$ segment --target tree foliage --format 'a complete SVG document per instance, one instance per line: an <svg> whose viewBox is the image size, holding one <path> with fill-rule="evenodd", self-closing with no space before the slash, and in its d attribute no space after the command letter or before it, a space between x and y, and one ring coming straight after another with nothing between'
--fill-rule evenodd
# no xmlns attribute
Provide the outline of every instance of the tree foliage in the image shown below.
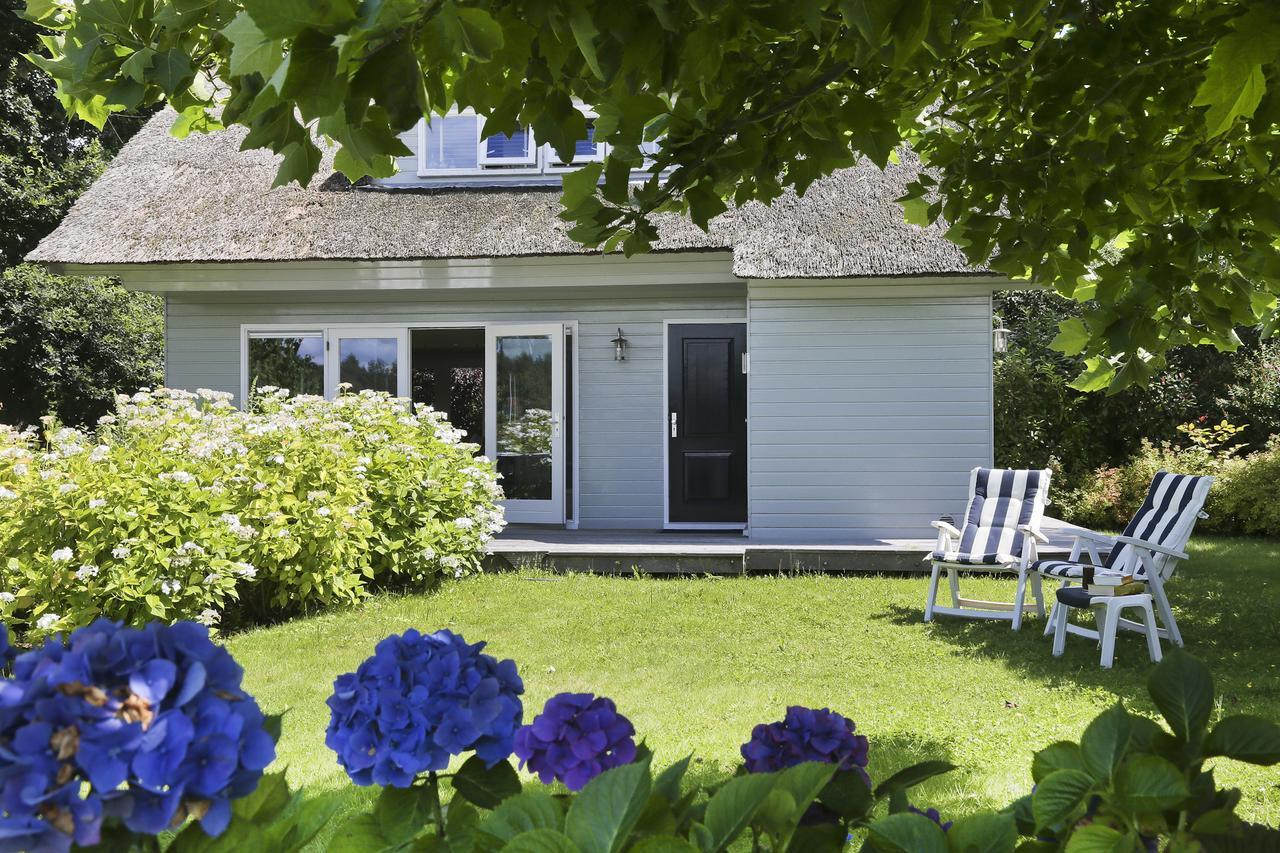
<svg viewBox="0 0 1280 853"><path fill-rule="evenodd" d="M158 384L163 376L164 344L162 299L154 294L130 293L109 279L55 276L36 266L20 265L0 273L0 423L31 425L47 414L55 414L62 423L86 427L114 408L116 393L136 391L139 387Z"/></svg>
<svg viewBox="0 0 1280 853"><path fill-rule="evenodd" d="M282 155L278 183L311 181L320 163L320 136L338 144L335 165L350 177L388 175L403 147L396 137L425 114L459 104L485 115L487 134L527 125L565 156L586 128L576 102L596 108L595 138L612 146L608 159L565 176L564 206L575 238L589 245L644 252L656 238L653 213L678 209L703 226L730 203L774 200L864 156L883 166L905 142L931 166L903 199L908 219L923 223L941 218L972 261L1017 278L1033 278L1091 307L1063 325L1056 347L1085 361L1076 387L1086 390L1146 383L1181 344L1235 348L1237 325L1271 327L1280 290L1279 134L1280 11L1271 0L802 0L790 3L549 0L29 0L29 15L54 30L38 63L54 77L75 115L99 125L113 112L167 99L181 114L177 134L235 123L248 127L245 148L268 148ZM647 156L641 146L660 139L650 180L628 183Z"/></svg>

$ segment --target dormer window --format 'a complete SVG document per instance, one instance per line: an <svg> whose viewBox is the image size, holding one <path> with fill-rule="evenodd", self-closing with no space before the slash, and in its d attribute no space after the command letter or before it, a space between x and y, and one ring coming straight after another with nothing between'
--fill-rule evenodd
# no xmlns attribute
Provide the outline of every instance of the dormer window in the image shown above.
<svg viewBox="0 0 1280 853"><path fill-rule="evenodd" d="M454 115L443 118L437 117L423 124L422 143L420 154L420 172L438 172L475 171L478 165L477 152L477 143L479 139L480 119L474 115Z"/></svg>
<svg viewBox="0 0 1280 853"><path fill-rule="evenodd" d="M587 118L587 137L575 144L574 155L571 163L563 163L552 145L544 145L544 158L547 172L558 172L569 171L587 162L600 162L604 160L607 153L608 146L604 143L595 141L595 117L591 116Z"/></svg>
<svg viewBox="0 0 1280 853"><path fill-rule="evenodd" d="M480 142L478 162L483 166L537 166L537 149L530 129L520 128L513 135L495 134Z"/></svg>

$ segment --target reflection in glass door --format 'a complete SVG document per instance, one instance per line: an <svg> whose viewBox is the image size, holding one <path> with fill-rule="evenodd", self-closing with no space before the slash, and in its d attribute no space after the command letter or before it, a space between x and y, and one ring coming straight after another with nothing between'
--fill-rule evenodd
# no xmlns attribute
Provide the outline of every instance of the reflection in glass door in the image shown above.
<svg viewBox="0 0 1280 853"><path fill-rule="evenodd" d="M564 519L563 357L564 335L560 324L522 326L490 326L486 331L486 453L496 462L506 500L504 504L509 522L562 523Z"/></svg>
<svg viewBox="0 0 1280 853"><path fill-rule="evenodd" d="M348 383L352 393L364 390L382 391L397 396L408 397L410 388L410 372L408 366L408 333L406 329L334 329L329 332L328 344L329 356L325 361L328 376L327 387L330 396L335 395L339 384Z"/></svg>

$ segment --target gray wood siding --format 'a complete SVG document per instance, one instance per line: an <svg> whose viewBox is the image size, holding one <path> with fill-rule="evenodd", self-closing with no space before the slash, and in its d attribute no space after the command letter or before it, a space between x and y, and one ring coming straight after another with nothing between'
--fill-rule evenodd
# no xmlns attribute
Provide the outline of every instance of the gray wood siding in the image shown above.
<svg viewBox="0 0 1280 853"><path fill-rule="evenodd" d="M990 463L992 454L990 292L971 285L937 286L930 292L913 287L909 296L885 297L886 287L829 283L807 287L793 299L778 283L752 283L749 305L750 396L749 481L751 539L819 542L853 538L920 538L931 534L928 522L943 512L962 513L967 495L968 470Z"/></svg>
<svg viewBox="0 0 1280 853"><path fill-rule="evenodd" d="M237 393L240 387L241 324L296 324L300 327L368 323L402 324L575 321L579 323L577 405L579 421L580 523L583 527L658 529L663 523L662 320L667 319L716 319L745 317L745 286L740 283L674 283L663 285L589 286L516 289L306 291L265 293L248 291L210 293L170 291L166 294L167 328L167 382L181 388L205 387ZM261 287L269 287L277 272L292 277L298 269L257 265L252 268L224 268L223 276L239 276L242 287L252 275L262 276ZM612 340L621 326L631 344L627 362L614 362ZM354 274L354 265L328 265L311 269L311 275L328 278ZM598 281L608 279L601 267L577 263L564 267L566 280L594 270Z"/></svg>

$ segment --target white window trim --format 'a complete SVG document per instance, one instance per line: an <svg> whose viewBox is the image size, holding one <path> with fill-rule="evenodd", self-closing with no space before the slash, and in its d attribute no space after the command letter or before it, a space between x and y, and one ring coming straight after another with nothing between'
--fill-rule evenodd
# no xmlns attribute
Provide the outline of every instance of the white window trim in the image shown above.
<svg viewBox="0 0 1280 853"><path fill-rule="evenodd" d="M535 138L532 128L525 128L527 133L526 146L526 155L518 157L494 157L488 155L484 130L485 121L482 117L477 120L477 162L482 166L524 166L536 169L539 163L539 147Z"/></svg>
<svg viewBox="0 0 1280 853"><path fill-rule="evenodd" d="M250 381L248 358L249 340L253 338L319 337L323 345L327 340L325 328L319 327L300 327L291 325L255 324L256 325L241 325L240 356L240 381L239 404L241 408L247 407ZM322 368L324 370L327 384L328 354L326 345L322 350L324 357Z"/></svg>
<svg viewBox="0 0 1280 853"><path fill-rule="evenodd" d="M523 176L540 174L542 170L539 155L539 148L531 128L529 131L529 144L532 154L526 158L490 158L484 155L483 134L484 119L469 108L461 111L455 108L450 110L443 116L433 116L437 118L447 118L459 116L473 116L477 118L475 147L477 166L473 168L459 168L455 169L431 168L427 167L427 124L432 117L425 117L418 122L417 173L419 178L519 175Z"/></svg>

